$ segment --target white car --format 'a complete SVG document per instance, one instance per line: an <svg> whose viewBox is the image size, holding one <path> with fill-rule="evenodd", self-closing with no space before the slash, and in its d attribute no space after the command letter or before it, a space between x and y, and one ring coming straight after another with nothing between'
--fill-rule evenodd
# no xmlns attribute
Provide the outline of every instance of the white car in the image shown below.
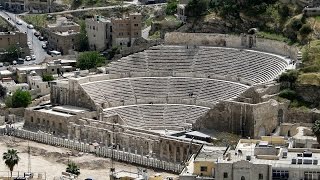
<svg viewBox="0 0 320 180"><path fill-rule="evenodd" d="M18 20L17 19L16 24L21 25L22 25L22 22Z"/></svg>
<svg viewBox="0 0 320 180"><path fill-rule="evenodd" d="M33 29L35 27L33 25L29 24L27 26L28 29Z"/></svg>
<svg viewBox="0 0 320 180"><path fill-rule="evenodd" d="M35 55L31 55L31 60L36 60L36 56Z"/></svg>
<svg viewBox="0 0 320 180"><path fill-rule="evenodd" d="M31 59L31 57L30 56L26 56L25 59L26 61L30 61Z"/></svg>

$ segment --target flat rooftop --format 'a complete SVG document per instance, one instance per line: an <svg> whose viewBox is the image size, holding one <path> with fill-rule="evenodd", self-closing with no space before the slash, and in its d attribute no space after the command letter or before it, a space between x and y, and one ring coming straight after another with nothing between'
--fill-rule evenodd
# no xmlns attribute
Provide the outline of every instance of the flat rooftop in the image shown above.
<svg viewBox="0 0 320 180"><path fill-rule="evenodd" d="M71 117L75 115L60 112L54 111L51 109L46 109L45 108L41 109L37 110L37 111L46 113L55 115L65 117Z"/></svg>
<svg viewBox="0 0 320 180"><path fill-rule="evenodd" d="M64 105L62 106L56 106L51 108L55 111L57 111L67 113L71 113L76 114L89 111L89 110L85 108L72 106L68 105Z"/></svg>
<svg viewBox="0 0 320 180"><path fill-rule="evenodd" d="M220 157L222 157L223 153L226 151L227 147L221 147L207 146L203 146L203 147L198 155L195 159L195 161L215 161Z"/></svg>
<svg viewBox="0 0 320 180"><path fill-rule="evenodd" d="M1 70L0 73L0 75L12 75L14 73L8 70Z"/></svg>
<svg viewBox="0 0 320 180"><path fill-rule="evenodd" d="M34 66L30 65L32 66L27 66L17 67L16 69L20 71L36 70L45 69L47 68L45 66L37 65L32 65Z"/></svg>
<svg viewBox="0 0 320 180"><path fill-rule="evenodd" d="M305 163L300 164L296 163L297 164L292 164L292 159L297 159L299 158L303 160L301 161L308 160L320 160L320 155L319 150L315 150L312 154L312 157L298 157L298 154L302 154L304 149L296 149L294 150L295 152L289 150L283 147L279 147L275 146L275 147L279 148L279 154L276 156L272 156L264 155L268 158L257 158L257 156L254 156L254 150L256 146L257 145L255 144L260 142L256 140L252 140L252 143L248 142L243 143L239 142L239 143L236 150L229 151L231 157L229 161L227 158L223 160L222 156L217 160L221 163L232 163L243 160L246 160L247 156L250 156L251 158L250 162L254 164L265 164L272 165L273 168L282 167L298 168L315 169L319 169L319 164L315 165L311 164L303 164ZM283 151L287 152L287 157L283 157ZM240 155L238 150L242 151L242 154ZM312 148L308 150L312 151Z"/></svg>

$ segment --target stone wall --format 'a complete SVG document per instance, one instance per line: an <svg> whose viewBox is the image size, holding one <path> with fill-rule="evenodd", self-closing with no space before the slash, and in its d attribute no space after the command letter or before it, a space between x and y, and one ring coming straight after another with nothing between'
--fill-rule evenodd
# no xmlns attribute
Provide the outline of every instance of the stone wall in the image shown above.
<svg viewBox="0 0 320 180"><path fill-rule="evenodd" d="M81 85L83 83L88 83L94 81L99 81L103 80L119 78L120 77L116 75L102 74L96 74L98 75L86 76L88 77L69 78L68 80L60 82L55 82L51 83L50 98L52 104L55 105L69 105L87 108L91 110L97 110L97 106L102 106L100 105L96 105L91 99L85 92L82 88Z"/></svg>
<svg viewBox="0 0 320 180"><path fill-rule="evenodd" d="M240 102L232 101L221 101L213 108L209 110L207 114L202 117L194 124L194 128L198 129L205 128L210 128L218 130L222 130L228 132L241 135L247 137L247 136L255 138L265 135L271 134L274 130L280 123L279 121L283 121L287 107L287 104L283 104L278 102L274 100L270 100L262 103L252 104ZM280 109L283 112L279 120L279 113Z"/></svg>
<svg viewBox="0 0 320 180"><path fill-rule="evenodd" d="M320 103L320 88L319 86L311 85L296 85L295 89L298 94L306 101L312 103L316 105L319 105Z"/></svg>
<svg viewBox="0 0 320 180"><path fill-rule="evenodd" d="M288 109L287 117L285 121L285 122L290 123L313 123L317 120L320 119L320 111L316 110L306 110L294 108L289 108L291 109Z"/></svg>
<svg viewBox="0 0 320 180"><path fill-rule="evenodd" d="M64 113L50 113L46 111L40 111L33 108L27 108L26 107L24 116L25 120L24 127L28 129L36 130L40 130L48 132L55 134L66 135L68 132L68 127L67 127L70 122L73 122L82 117L93 118L93 117L97 117L97 113L95 112L87 112L82 114L82 113L75 115L64 114L66 116L60 115Z"/></svg>
<svg viewBox="0 0 320 180"><path fill-rule="evenodd" d="M190 141L177 139L172 137L150 131L139 129L129 127L118 124L114 124L103 121L88 119L83 118L75 122L70 123L68 137L79 141L90 142L97 142L106 146L118 145L121 148L129 148L136 151L140 154L156 158L167 161L180 163L185 161L187 157L193 153L197 152L201 146L201 144L194 142L190 144ZM188 150L190 148L191 152L188 155Z"/></svg>
<svg viewBox="0 0 320 180"><path fill-rule="evenodd" d="M219 46L237 48L246 48L251 47L251 44L249 47L248 42L249 42L246 35L237 35L206 33L188 33L172 32L170 33L166 33L165 38L165 43L173 45L194 45L201 46L199 45L206 46ZM298 51L297 47L290 46L283 42L282 42L260 38L256 38L254 35L254 40L253 45L252 43L252 49L260 51L272 53L281 55L286 56L290 56L291 58L296 60L297 53Z"/></svg>

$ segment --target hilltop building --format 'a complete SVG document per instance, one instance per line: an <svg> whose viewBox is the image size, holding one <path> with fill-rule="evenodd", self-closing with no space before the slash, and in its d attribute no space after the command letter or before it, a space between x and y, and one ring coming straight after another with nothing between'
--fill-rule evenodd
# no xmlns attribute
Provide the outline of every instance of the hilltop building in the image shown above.
<svg viewBox="0 0 320 180"><path fill-rule="evenodd" d="M139 13L135 13L128 16L129 17L120 18L116 18L106 19L102 17L98 16L91 18L86 18L86 29L88 36L89 43L90 49L95 50L102 51L110 48L116 46L122 46L131 47L134 42L137 38L141 37L142 21L142 15Z"/></svg>

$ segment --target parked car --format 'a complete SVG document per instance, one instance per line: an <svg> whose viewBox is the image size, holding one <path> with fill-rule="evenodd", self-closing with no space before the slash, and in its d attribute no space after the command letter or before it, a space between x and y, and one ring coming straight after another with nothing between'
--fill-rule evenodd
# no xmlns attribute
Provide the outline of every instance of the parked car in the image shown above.
<svg viewBox="0 0 320 180"><path fill-rule="evenodd" d="M16 24L21 25L22 25L22 22L18 20L17 19Z"/></svg>
<svg viewBox="0 0 320 180"><path fill-rule="evenodd" d="M47 45L46 44L42 44L42 48L45 49L47 49Z"/></svg>
<svg viewBox="0 0 320 180"><path fill-rule="evenodd" d="M31 57L30 56L26 56L25 59L26 61L30 61L31 59Z"/></svg>
<svg viewBox="0 0 320 180"><path fill-rule="evenodd" d="M36 31L35 33L34 31L34 36L38 37L39 36L41 35L40 32Z"/></svg>
<svg viewBox="0 0 320 180"><path fill-rule="evenodd" d="M30 24L28 24L27 27L29 29L34 29L34 26Z"/></svg>
<svg viewBox="0 0 320 180"><path fill-rule="evenodd" d="M38 38L40 41L44 41L44 37L43 36L39 36Z"/></svg>
<svg viewBox="0 0 320 180"><path fill-rule="evenodd" d="M36 60L36 56L35 55L31 55L31 60Z"/></svg>
<svg viewBox="0 0 320 180"><path fill-rule="evenodd" d="M2 63L0 63L0 67L3 67L5 65Z"/></svg>
<svg viewBox="0 0 320 180"><path fill-rule="evenodd" d="M15 65L17 64L17 61L12 61L12 64Z"/></svg>
<svg viewBox="0 0 320 180"><path fill-rule="evenodd" d="M16 62L16 64L24 64L24 59L22 58L18 58Z"/></svg>

